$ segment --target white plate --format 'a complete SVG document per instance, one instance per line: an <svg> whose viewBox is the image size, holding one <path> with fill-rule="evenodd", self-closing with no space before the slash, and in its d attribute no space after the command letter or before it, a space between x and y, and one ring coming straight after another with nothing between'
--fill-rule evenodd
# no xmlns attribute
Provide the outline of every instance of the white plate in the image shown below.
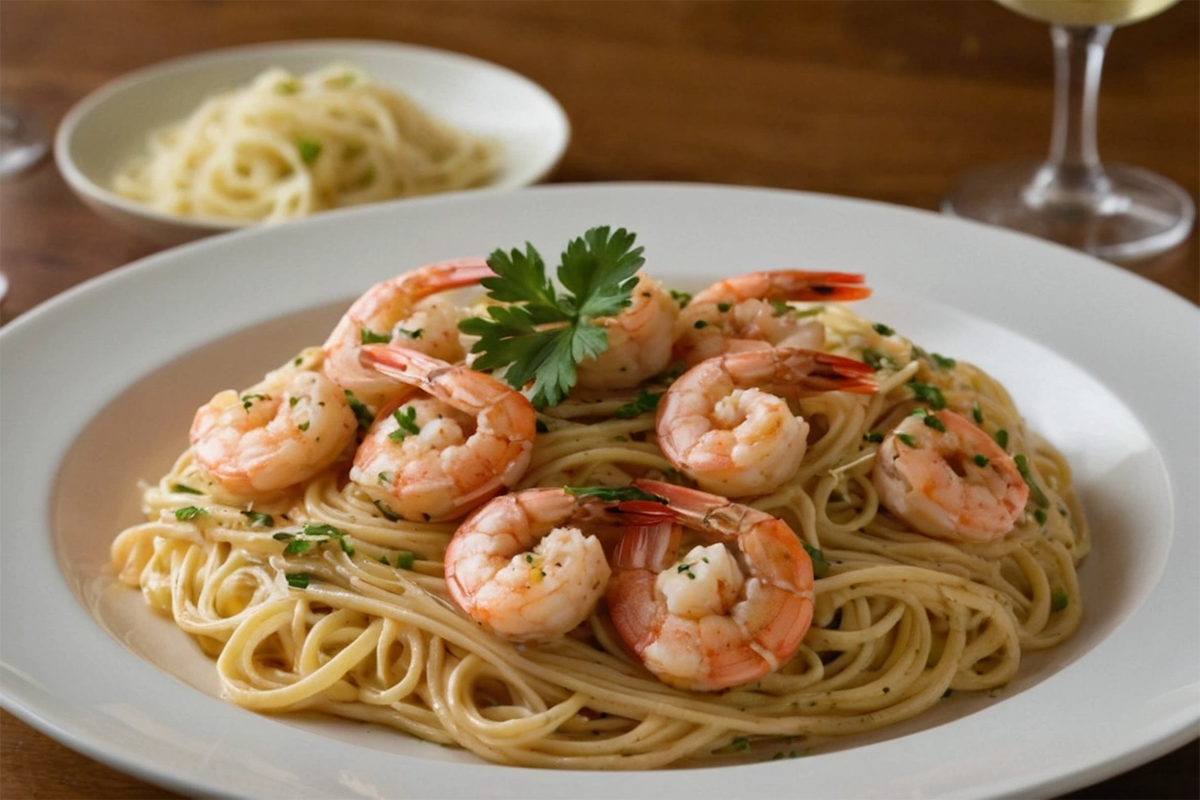
<svg viewBox="0 0 1200 800"><path fill-rule="evenodd" d="M486 189L513 189L536 183L548 175L565 152L570 136L569 122L559 103L541 87L511 70L473 57L425 47L379 41L331 40L270 43L226 49L180 58L135 71L96 90L73 107L64 118L55 136L55 157L62 174L75 193L98 213L125 227L163 243L176 244L210 234L260 224L199 220L163 213L115 194L110 187L114 172L130 158L145 150L147 133L187 117L211 94L241 86L269 67L281 67L300 74L340 61L360 66L376 80L406 93L425 111L462 131L496 139L503 149L500 171Z"/></svg>
<svg viewBox="0 0 1200 800"><path fill-rule="evenodd" d="M1129 769L1196 737L1200 710L1200 587L1195 576L1200 557L1200 313L1189 303L1121 270L1056 246L933 214L864 202L778 191L695 186L613 185L450 196L344 212L203 241L146 259L63 294L0 330L2 426L0 557L4 705L69 746L153 781L191 793L275 797L737 797L750 785L758 796L864 797L1041 795L1062 792ZM249 382L308 343L318 343L349 299L384 276L430 261L534 243L545 255L558 254L568 239L602 223L636 231L652 272L685 289L733 272L788 266L865 272L877 292L861 309L938 352L977 362L1006 382L1032 426L1067 452L1094 529L1094 549L1080 571L1089 610L1077 637L1024 663L1016 682L993 698L954 697L912 723L794 761L646 773L573 773L489 766L460 751L425 744L388 730L325 720L259 716L216 699L212 665L168 622L148 612L138 593L115 586L104 565L116 530L138 518L137 478L156 478L184 445L191 410L217 388Z"/></svg>

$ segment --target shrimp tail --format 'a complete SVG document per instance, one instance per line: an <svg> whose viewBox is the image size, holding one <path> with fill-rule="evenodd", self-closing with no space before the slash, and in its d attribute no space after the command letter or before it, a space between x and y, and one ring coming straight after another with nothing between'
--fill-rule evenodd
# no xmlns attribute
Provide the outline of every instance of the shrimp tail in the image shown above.
<svg viewBox="0 0 1200 800"><path fill-rule="evenodd" d="M873 368L863 362L829 353L818 353L813 356L817 365L804 381L807 388L819 390L841 391L860 394L873 394L879 389L875 381L866 379L874 374Z"/></svg>
<svg viewBox="0 0 1200 800"><path fill-rule="evenodd" d="M852 301L868 298L873 290L864 285L866 277L860 273L820 272L809 272L797 270L789 273L795 277L794 282L788 281L794 286L782 299L801 301Z"/></svg>
<svg viewBox="0 0 1200 800"><path fill-rule="evenodd" d="M411 385L422 385L434 376L439 370L449 368L445 362L413 349L391 345L374 344L363 346L359 360L365 365L392 379Z"/></svg>

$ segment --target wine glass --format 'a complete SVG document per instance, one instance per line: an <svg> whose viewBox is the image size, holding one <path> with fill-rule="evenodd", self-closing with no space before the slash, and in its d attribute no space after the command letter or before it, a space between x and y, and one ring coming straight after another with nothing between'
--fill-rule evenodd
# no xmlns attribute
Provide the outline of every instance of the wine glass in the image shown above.
<svg viewBox="0 0 1200 800"><path fill-rule="evenodd" d="M17 107L6 104L0 106L0 178L8 178L26 169L34 164L48 151L48 140L43 128L37 119Z"/></svg>
<svg viewBox="0 0 1200 800"><path fill-rule="evenodd" d="M1055 55L1055 103L1049 159L987 166L965 174L943 201L942 212L1014 229L1066 244L1109 260L1131 260L1159 254L1187 238L1196 214L1191 198L1176 184L1147 170L1120 164L1101 165L1096 148L1096 113L1100 74L1105 50L1114 26L1135 23L1167 9L1178 0L998 0L1002 5L1049 24Z"/></svg>

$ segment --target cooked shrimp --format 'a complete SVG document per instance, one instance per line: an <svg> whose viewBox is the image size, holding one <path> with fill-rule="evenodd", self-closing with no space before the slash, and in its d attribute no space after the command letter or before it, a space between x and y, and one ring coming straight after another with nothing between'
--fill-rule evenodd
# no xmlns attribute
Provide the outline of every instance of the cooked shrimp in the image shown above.
<svg viewBox="0 0 1200 800"><path fill-rule="evenodd" d="M602 595L611 574L600 540L588 531L591 522L612 526L603 519L605 504L593 498L575 495L559 488L532 488L496 497L473 513L455 532L445 554L445 576L451 597L468 615L495 634L517 641L563 635L584 622Z"/></svg>
<svg viewBox="0 0 1200 800"><path fill-rule="evenodd" d="M884 507L922 533L942 540L978 542L999 538L1012 530L1028 499L1029 490L1013 458L979 427L955 412L943 411L909 416L885 436L877 452L872 477Z"/></svg>
<svg viewBox="0 0 1200 800"><path fill-rule="evenodd" d="M263 382L240 394L230 389L219 393L197 410L189 433L194 458L222 487L239 495L274 491L308 480L332 464L354 440L358 424L343 391L321 373L284 368L267 375Z"/></svg>
<svg viewBox="0 0 1200 800"><path fill-rule="evenodd" d="M594 359L585 360L577 365L577 384L585 388L630 388L662 372L672 360L672 336L679 306L661 284L640 271L631 296L631 304L616 315L595 320L606 331L608 339L607 349Z"/></svg>
<svg viewBox="0 0 1200 800"><path fill-rule="evenodd" d="M675 355L691 366L707 358L730 352L786 346L820 349L824 340L824 329L820 322L800 316L796 310L781 304L787 301L848 301L869 297L870 289L862 285L864 278L859 274L778 270L750 273L717 282L694 296L680 314L676 329Z"/></svg>
<svg viewBox="0 0 1200 800"><path fill-rule="evenodd" d="M865 379L873 371L861 362L834 355L798 348L779 348L732 353L703 361L676 380L659 402L656 425L660 448L673 465L698 483L701 488L730 497L764 494L787 482L796 472L807 448L808 423L792 411L787 401L776 393L793 394L798 390L819 391L839 390L866 394L876 390L875 384Z"/></svg>
<svg viewBox="0 0 1200 800"><path fill-rule="evenodd" d="M407 348L390 345L369 345L362 348L364 361L390 379L424 391L426 395L403 399L381 411L356 453L350 477L371 496L400 517L416 521L445 520L458 518L519 480L529 463L536 430L535 412L529 401L517 391L485 373L475 371L462 364L452 365Z"/></svg>
<svg viewBox="0 0 1200 800"><path fill-rule="evenodd" d="M466 354L457 328L461 313L454 304L437 297L438 293L475 284L493 273L483 258L466 258L423 266L373 286L352 304L324 344L326 374L344 389L351 392L361 401L376 409L403 394L403 388L360 363L360 353L364 344L370 342L395 343L452 363L462 361Z"/></svg>
<svg viewBox="0 0 1200 800"><path fill-rule="evenodd" d="M625 501L618 506L634 522L615 550L606 598L614 626L625 645L664 683L688 690L714 691L754 681L780 668L798 649L811 623L814 599L812 562L797 536L785 522L766 513L719 496L654 481L635 480L633 486L666 499L666 505L650 501ZM698 533L708 546L696 546L680 559L681 527ZM671 526L645 524L668 521Z"/></svg>

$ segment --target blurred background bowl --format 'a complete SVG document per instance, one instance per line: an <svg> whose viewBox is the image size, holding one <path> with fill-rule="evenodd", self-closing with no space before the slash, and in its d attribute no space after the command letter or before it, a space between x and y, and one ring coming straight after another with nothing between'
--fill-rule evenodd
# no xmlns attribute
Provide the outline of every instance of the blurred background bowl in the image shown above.
<svg viewBox="0 0 1200 800"><path fill-rule="evenodd" d="M472 57L427 47L366 40L327 40L272 43L205 52L141 69L99 88L75 105L64 118L55 136L54 155L64 179L83 202L108 220L161 244L172 245L213 234L264 223L191 218L159 211L116 194L110 187L115 172L129 159L145 150L149 132L188 117L206 98L218 92L243 86L268 67L281 67L300 75L336 62L355 64L377 81L408 95L428 114L464 132L496 139L502 147L499 169L493 180L478 190L506 190L530 185L547 177L565 153L570 137L570 125L560 103L537 84L507 68Z"/></svg>

